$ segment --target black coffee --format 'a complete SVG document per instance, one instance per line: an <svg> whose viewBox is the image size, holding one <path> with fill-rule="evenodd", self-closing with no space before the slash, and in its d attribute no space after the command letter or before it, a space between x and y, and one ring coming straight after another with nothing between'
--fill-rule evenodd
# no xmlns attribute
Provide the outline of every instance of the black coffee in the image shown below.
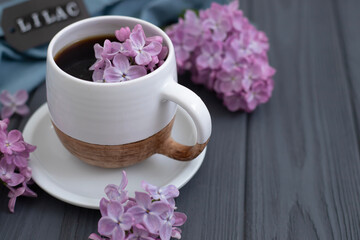
<svg viewBox="0 0 360 240"><path fill-rule="evenodd" d="M111 41L116 41L115 36L111 35L103 35L101 36L97 36L84 39L70 45L59 51L56 55L54 59L56 63L62 70L71 75L78 78L83 80L92 81L92 74L94 72L89 70L89 67L93 65L96 60L94 50L94 44L99 43L102 47L105 39L109 39Z"/></svg>

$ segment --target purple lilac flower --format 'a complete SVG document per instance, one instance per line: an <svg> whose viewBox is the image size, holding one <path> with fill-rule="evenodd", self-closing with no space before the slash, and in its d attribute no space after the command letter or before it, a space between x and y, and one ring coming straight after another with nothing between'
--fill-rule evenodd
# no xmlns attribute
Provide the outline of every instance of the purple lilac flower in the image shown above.
<svg viewBox="0 0 360 240"><path fill-rule="evenodd" d="M122 54L119 53L114 57L113 62L114 67L110 67L106 68L104 74L104 78L106 82L120 82L125 81L143 76L147 74L145 67L141 66L134 65L130 65L128 58Z"/></svg>
<svg viewBox="0 0 360 240"><path fill-rule="evenodd" d="M166 31L174 44L175 54L179 72L191 71L191 78L194 83L202 84L211 90L215 90L218 97L222 99L225 106L231 111L243 110L244 111L253 111L258 105L268 101L269 97L260 97L260 99L254 96L263 96L263 92L270 96L273 89L273 82L272 78L276 71L269 66L267 54L269 47L268 39L265 33L256 29L248 20L238 8L238 2L234 1L226 5L220 5L214 2L209 9L199 11L199 17L193 11L186 11L184 19L179 19L178 23L169 27ZM261 87L257 86L259 81L267 84L260 84ZM188 39L195 41L195 45L190 41L184 41Z"/></svg>
<svg viewBox="0 0 360 240"><path fill-rule="evenodd" d="M29 113L29 109L25 104L28 98L28 94L25 90L21 90L12 95L7 91L3 90L0 95L0 101L3 106L2 110L1 111L1 117L2 119L9 118L15 113L19 113L18 114L23 116L28 114Z"/></svg>
<svg viewBox="0 0 360 240"><path fill-rule="evenodd" d="M25 145L23 141L21 132L17 130L12 130L7 134L6 132L2 131L0 131L0 151L5 154L13 154L13 152L21 152L25 150L26 149Z"/></svg>
<svg viewBox="0 0 360 240"><path fill-rule="evenodd" d="M218 42L207 42L209 43L205 43L201 49L201 54L197 57L196 62L198 69L206 69L204 68L216 69L220 67L222 63L222 55L221 57L222 51L222 45Z"/></svg>
<svg viewBox="0 0 360 240"><path fill-rule="evenodd" d="M161 227L161 220L159 216L165 212L169 210L170 206L164 202L158 201L153 202L148 194L140 192L136 192L135 197L137 205L130 208L127 212L131 214L134 218L136 223L142 223L150 232L155 234Z"/></svg>
<svg viewBox="0 0 360 240"><path fill-rule="evenodd" d="M179 191L174 185L170 185L162 187L158 187L150 184L145 181L142 181L142 187L145 191L149 193L150 197L154 199L155 200L160 200L173 206L175 204L173 199L179 196Z"/></svg>
<svg viewBox="0 0 360 240"><path fill-rule="evenodd" d="M6 162L5 158L2 158L0 162L0 179L9 186L14 187L12 186L16 186L23 182L25 179L26 178L22 175L14 172L15 170L15 165L9 164Z"/></svg>
<svg viewBox="0 0 360 240"><path fill-rule="evenodd" d="M116 202L110 202L107 207L107 215L102 217L99 221L98 225L98 229L99 233L103 235L108 237L112 237L115 240L121 240L125 239L125 231L130 229L133 223L133 217L128 213L124 213L124 211L123 207L121 203L114 201Z"/></svg>
<svg viewBox="0 0 360 240"><path fill-rule="evenodd" d="M266 102L271 97L269 89L268 91L267 83L263 81L256 81L252 86L249 92L246 93L244 97L247 103L247 107L246 111L251 112L249 111L253 111L258 104Z"/></svg>
<svg viewBox="0 0 360 240"><path fill-rule="evenodd" d="M215 91L219 92L220 93L229 93L236 92L240 91L243 87L243 80L242 71L238 70L233 70L230 72L222 71L218 73L217 77L218 81L216 83L214 87Z"/></svg>
<svg viewBox="0 0 360 240"><path fill-rule="evenodd" d="M160 216L161 220L161 227L159 231L160 234L159 234L162 240L169 240L172 234L173 226L180 226L184 224L187 218L188 217L184 214L179 212L175 212L172 210L170 210L164 213Z"/></svg>
<svg viewBox="0 0 360 240"><path fill-rule="evenodd" d="M231 30L232 25L231 23L231 19L229 15L225 14L223 6L220 5L216 3L212 3L210 8L207 12L206 17L202 23L204 29L207 30L211 30L213 34L212 35L213 40L216 41L222 41L226 38L227 34L227 32Z"/></svg>
<svg viewBox="0 0 360 240"><path fill-rule="evenodd" d="M146 43L146 37L141 25L139 24L134 27L134 28L129 38L124 44L125 51L124 54L128 56L135 57L135 60L136 64L141 65L146 65L150 63L152 59L151 57L159 54L162 48L162 46L159 42L155 41L150 42L147 46Z"/></svg>

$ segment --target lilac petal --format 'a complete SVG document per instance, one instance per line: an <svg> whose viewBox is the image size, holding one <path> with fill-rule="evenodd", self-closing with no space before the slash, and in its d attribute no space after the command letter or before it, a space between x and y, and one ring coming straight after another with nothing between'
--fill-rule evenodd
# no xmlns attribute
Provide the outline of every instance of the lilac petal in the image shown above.
<svg viewBox="0 0 360 240"><path fill-rule="evenodd" d="M145 213L145 209L137 205L136 205L132 207L127 210L127 213L131 214L133 217L135 222L137 223L141 223L143 220L144 215Z"/></svg>
<svg viewBox="0 0 360 240"><path fill-rule="evenodd" d="M150 207L151 212L157 215L160 215L170 210L170 206L166 203L159 201L157 202L153 202Z"/></svg>
<svg viewBox="0 0 360 240"><path fill-rule="evenodd" d="M22 106L17 106L15 112L22 116L23 116L27 115L30 111L29 107L25 105L20 105Z"/></svg>
<svg viewBox="0 0 360 240"><path fill-rule="evenodd" d="M117 39L121 42L123 42L127 39L129 38L131 32L129 27L124 27L120 28L121 29L115 31L115 35Z"/></svg>
<svg viewBox="0 0 360 240"><path fill-rule="evenodd" d="M149 193L152 198L156 199L156 200L160 198L158 195L158 187L155 186L143 180L141 183L142 188L147 192Z"/></svg>
<svg viewBox="0 0 360 240"><path fill-rule="evenodd" d="M124 190L126 187L128 183L127 175L125 171L123 169L122 174L122 179L119 186L119 189Z"/></svg>
<svg viewBox="0 0 360 240"><path fill-rule="evenodd" d="M163 46L161 51L158 56L159 61L160 60L164 60L167 56L169 51L168 47L164 46Z"/></svg>
<svg viewBox="0 0 360 240"><path fill-rule="evenodd" d="M16 186L23 182L25 179L23 175L15 173L12 173L9 180L6 181L6 183L10 186Z"/></svg>
<svg viewBox="0 0 360 240"><path fill-rule="evenodd" d="M171 185L161 188L161 193L164 197L169 198L174 198L179 196L179 191L176 186L172 185Z"/></svg>
<svg viewBox="0 0 360 240"><path fill-rule="evenodd" d="M2 109L1 114L1 118L10 118L15 112L15 107L11 106L4 106Z"/></svg>
<svg viewBox="0 0 360 240"><path fill-rule="evenodd" d="M145 226L149 231L150 232L155 234L159 229L161 226L161 222L159 216L154 215L150 214L146 214L144 217L143 222Z"/></svg>
<svg viewBox="0 0 360 240"><path fill-rule="evenodd" d="M116 54L113 60L114 67L115 67L121 71L122 73L126 73L128 70L128 69L130 66L128 58L122 54L118 53L120 54Z"/></svg>
<svg viewBox="0 0 360 240"><path fill-rule="evenodd" d="M110 202L108 205L107 209L107 213L110 218L114 219L114 221L118 221L119 217L123 214L124 210L121 204L122 203L116 202Z"/></svg>
<svg viewBox="0 0 360 240"><path fill-rule="evenodd" d="M24 142L26 149L28 153L33 152L35 151L37 147L33 145L29 144L25 142Z"/></svg>
<svg viewBox="0 0 360 240"><path fill-rule="evenodd" d="M129 68L127 73L128 79L135 79L146 75L147 73L146 68L143 66L138 66L134 65Z"/></svg>
<svg viewBox="0 0 360 240"><path fill-rule="evenodd" d="M6 131L0 131L0 143L4 145L6 140L7 140L7 135Z"/></svg>
<svg viewBox="0 0 360 240"><path fill-rule="evenodd" d="M171 236L172 231L172 227L171 224L167 223L163 224L160 228L159 233L161 240L169 240Z"/></svg>
<svg viewBox="0 0 360 240"><path fill-rule="evenodd" d="M8 157L5 153L5 157L2 158L0 162L0 175L2 171L3 172L6 172L4 173L13 172L15 168L15 167L10 160L10 162L8 161L9 155Z"/></svg>
<svg viewBox="0 0 360 240"><path fill-rule="evenodd" d="M209 61L209 57L207 55L203 54L199 55L196 59L196 63L200 69L200 70L208 67L209 66L208 61Z"/></svg>
<svg viewBox="0 0 360 240"><path fill-rule="evenodd" d="M11 130L8 134L8 140L11 144L12 143L19 141L21 138L22 140L22 135L20 131L18 130Z"/></svg>
<svg viewBox="0 0 360 240"><path fill-rule="evenodd" d="M119 198L120 194L118 190L118 187L117 186L113 184L110 184L106 186L104 190L105 192L105 193L110 200L115 200Z"/></svg>
<svg viewBox="0 0 360 240"><path fill-rule="evenodd" d="M150 44L143 48L143 51L145 51L151 55L151 56L155 56L159 54L160 53L162 49L162 45L158 42L151 42Z"/></svg>
<svg viewBox="0 0 360 240"><path fill-rule="evenodd" d="M135 58L135 62L139 65L146 65L150 63L152 59L150 54L148 52L144 51L141 51L143 52L137 54Z"/></svg>
<svg viewBox="0 0 360 240"><path fill-rule="evenodd" d="M95 82L102 82L104 78L104 72L106 72L102 69L95 69L93 72L92 76L92 80Z"/></svg>
<svg viewBox="0 0 360 240"><path fill-rule="evenodd" d="M142 192L135 192L135 198L138 205L143 207L147 209L149 208L151 204L151 200L150 196L146 193Z"/></svg>
<svg viewBox="0 0 360 240"><path fill-rule="evenodd" d="M16 201L16 197L14 198L10 198L8 203L8 207L10 212L14 213L14 210Z"/></svg>
<svg viewBox="0 0 360 240"><path fill-rule="evenodd" d="M157 42L161 44L162 44L163 40L164 39L160 36L154 36L150 37L147 37L146 40L146 44L150 44L152 42Z"/></svg>
<svg viewBox="0 0 360 240"><path fill-rule="evenodd" d="M176 227L173 227L172 230L171 237L178 239L181 239L181 229Z"/></svg>
<svg viewBox="0 0 360 240"><path fill-rule="evenodd" d="M122 215L121 220L121 221L120 225L121 229L125 230L129 230L132 226L134 219L131 214L127 213L126 213Z"/></svg>
<svg viewBox="0 0 360 240"><path fill-rule="evenodd" d="M37 194L29 188L28 188L26 185L25 190L23 195L29 197L37 197Z"/></svg>
<svg viewBox="0 0 360 240"><path fill-rule="evenodd" d="M130 57L134 57L136 56L136 52L133 50L132 45L130 39L127 39L123 44L123 49L122 53L126 56Z"/></svg>
<svg viewBox="0 0 360 240"><path fill-rule="evenodd" d="M95 233L93 233L89 235L88 239L95 240L102 240L103 238L97 234Z"/></svg>
<svg viewBox="0 0 360 240"><path fill-rule="evenodd" d="M13 102L13 98L12 96L7 90L3 90L0 95L0 102L5 106L10 106Z"/></svg>
<svg viewBox="0 0 360 240"><path fill-rule="evenodd" d="M7 128L9 123L9 119L8 118L4 118L6 119L0 120L0 132L4 132L3 133L5 132Z"/></svg>
<svg viewBox="0 0 360 240"><path fill-rule="evenodd" d="M110 83L123 81L127 80L122 76L123 74L123 73L115 67L108 67L104 72L104 76L105 82L110 82Z"/></svg>
<svg viewBox="0 0 360 240"><path fill-rule="evenodd" d="M181 226L186 222L187 218L186 214L179 212L174 212L173 216L175 219L175 224L174 222L173 226Z"/></svg>
<svg viewBox="0 0 360 240"><path fill-rule="evenodd" d="M100 44L96 43L94 46L94 50L96 59L102 59L102 54L104 49L103 48Z"/></svg>
<svg viewBox="0 0 360 240"><path fill-rule="evenodd" d="M133 32L130 34L130 38L133 48L140 49L142 49L145 44L145 35L143 30L140 24L137 24L134 28Z"/></svg>
<svg viewBox="0 0 360 240"><path fill-rule="evenodd" d="M14 99L14 103L17 105L21 105L25 104L25 103L28 99L28 95L27 91L23 90L19 90L19 91L15 93Z"/></svg>
<svg viewBox="0 0 360 240"><path fill-rule="evenodd" d="M25 189L26 188L21 187L17 189L10 188L11 191L9 192L8 196L10 199L8 205L9 210L10 210L13 214L16 201L16 198L24 193Z"/></svg>
<svg viewBox="0 0 360 240"><path fill-rule="evenodd" d="M179 46L175 46L175 52L177 63L178 61L182 62L186 61L190 56L189 52L184 49L183 48Z"/></svg>
<svg viewBox="0 0 360 240"><path fill-rule="evenodd" d="M19 152L21 152L25 150L26 149L23 143L21 142L14 142L16 143L12 143L10 147L12 151Z"/></svg>
<svg viewBox="0 0 360 240"><path fill-rule="evenodd" d="M105 198L102 198L100 201L100 202L99 206L100 210L102 216L107 216L107 207L110 202L110 201Z"/></svg>
<svg viewBox="0 0 360 240"><path fill-rule="evenodd" d="M111 218L107 216L105 216L100 219L98 223L98 232L102 235L106 236L110 236L112 233L118 226L117 222L113 222L115 221Z"/></svg>
<svg viewBox="0 0 360 240"><path fill-rule="evenodd" d="M112 234L112 238L110 239L115 240L124 240L125 238L125 232L119 227L115 228L115 229Z"/></svg>

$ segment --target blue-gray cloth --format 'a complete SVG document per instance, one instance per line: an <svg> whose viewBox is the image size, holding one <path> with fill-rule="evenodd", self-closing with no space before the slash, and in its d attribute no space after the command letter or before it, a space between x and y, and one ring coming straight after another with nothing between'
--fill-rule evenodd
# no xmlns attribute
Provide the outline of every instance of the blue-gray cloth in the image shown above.
<svg viewBox="0 0 360 240"><path fill-rule="evenodd" d="M159 26L163 26L176 21L179 15L186 9L203 9L210 6L211 0L84 0L90 16L109 15L121 15L137 17L153 23ZM4 39L2 29L0 29L0 91L7 90L13 93L20 89L24 89L28 91L32 90L45 79L45 62L47 45L45 45L27 50L26 52L20 53L11 48ZM13 0L0 3L0 20L1 18L2 10L7 7L25 0ZM225 1L217 0L217 2L223 2Z"/></svg>

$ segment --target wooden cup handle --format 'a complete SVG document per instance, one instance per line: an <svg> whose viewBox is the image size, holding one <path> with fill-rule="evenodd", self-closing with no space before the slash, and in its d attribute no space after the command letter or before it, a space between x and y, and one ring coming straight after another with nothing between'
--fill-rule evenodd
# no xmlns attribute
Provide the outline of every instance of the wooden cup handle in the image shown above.
<svg viewBox="0 0 360 240"><path fill-rule="evenodd" d="M197 143L193 146L188 146L181 144L177 142L170 136L158 149L158 153L162 154L174 159L182 161L186 161L191 160L197 157L203 150L206 146L209 140L211 133L211 119L210 114L206 106L202 100L193 92L187 88L179 84L174 81L170 81L163 89L162 94L162 98L176 103L188 112L195 124L197 132Z"/></svg>

